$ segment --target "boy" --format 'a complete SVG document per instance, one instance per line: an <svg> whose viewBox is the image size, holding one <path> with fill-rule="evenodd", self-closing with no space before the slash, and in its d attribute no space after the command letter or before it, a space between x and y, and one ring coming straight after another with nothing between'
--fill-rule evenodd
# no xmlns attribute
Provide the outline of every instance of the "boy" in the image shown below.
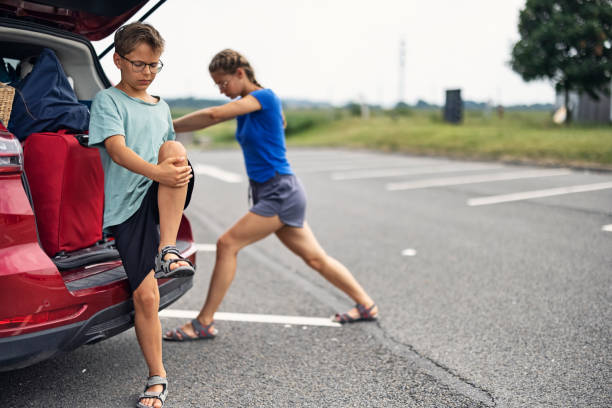
<svg viewBox="0 0 612 408"><path fill-rule="evenodd" d="M158 316L159 294L156 278L180 277L193 275L194 269L190 262L182 258L175 245L183 209L188 204L193 186L192 170L187 160L185 148L176 141L168 105L159 98L148 94L147 89L163 66L160 58L164 44L162 37L151 25L136 22L122 27L116 32L114 62L121 72L121 81L115 86L99 92L92 103L89 144L99 148L105 175L104 229L109 229L114 237L133 293L136 335L150 372L143 393L139 396L138 407L162 407L167 395L166 372L162 363L161 324Z"/></svg>

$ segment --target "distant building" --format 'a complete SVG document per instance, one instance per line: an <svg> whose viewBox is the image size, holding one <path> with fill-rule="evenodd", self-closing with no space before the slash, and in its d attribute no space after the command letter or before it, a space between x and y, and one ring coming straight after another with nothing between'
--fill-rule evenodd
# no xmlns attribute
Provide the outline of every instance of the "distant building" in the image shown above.
<svg viewBox="0 0 612 408"><path fill-rule="evenodd" d="M600 98L598 101L592 98L586 93L579 94L576 92L569 92L569 106L572 112L572 120L579 122L590 122L607 123L612 122L612 108L611 97L602 93L599 94ZM555 107L558 108L564 105L564 96L563 92L557 92L556 97ZM612 95L612 81L609 88Z"/></svg>

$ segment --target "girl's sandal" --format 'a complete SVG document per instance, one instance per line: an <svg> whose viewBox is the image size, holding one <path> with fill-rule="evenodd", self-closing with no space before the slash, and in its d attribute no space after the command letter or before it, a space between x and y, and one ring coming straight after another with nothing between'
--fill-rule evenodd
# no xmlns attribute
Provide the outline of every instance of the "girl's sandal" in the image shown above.
<svg viewBox="0 0 612 408"><path fill-rule="evenodd" d="M217 330L213 328L214 321L208 325L204 326L196 319L192 319L191 323L196 334L196 337L192 337L186 334L180 327L175 329L171 331L171 335L169 336L164 335L162 339L169 341L175 341L179 342L201 340L212 339L216 338Z"/></svg>
<svg viewBox="0 0 612 408"><path fill-rule="evenodd" d="M168 278L182 278L192 276L195 274L195 270L191 261L182 257L176 246L170 245L162 248L155 258L155 278L159 279ZM170 268L171 264L185 261L189 265L183 265L173 269ZM164 260L165 256L170 253L175 255L179 258Z"/></svg>
<svg viewBox="0 0 612 408"><path fill-rule="evenodd" d="M158 376L152 376L147 379L143 393L140 394L136 408L151 408L152 406L145 405L140 402L144 399L157 399L161 401L163 408L168 392L168 383L167 378L162 377ZM162 385L164 389L160 392L147 392L147 390L156 385Z"/></svg>
<svg viewBox="0 0 612 408"><path fill-rule="evenodd" d="M355 318L347 313L340 314L336 314L332 319L332 321L343 324L346 323L352 323L362 321L373 321L378 319L378 315L372 315L372 311L376 306L376 304L372 304L368 309L365 305L360 304L356 304L355 308L356 307L359 313L359 317Z"/></svg>

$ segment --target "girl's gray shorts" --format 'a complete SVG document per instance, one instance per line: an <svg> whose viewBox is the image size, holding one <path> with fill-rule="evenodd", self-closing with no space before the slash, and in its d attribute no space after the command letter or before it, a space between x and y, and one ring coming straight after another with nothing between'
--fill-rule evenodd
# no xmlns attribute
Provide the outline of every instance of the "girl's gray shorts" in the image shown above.
<svg viewBox="0 0 612 408"><path fill-rule="evenodd" d="M305 217L306 205L306 198L305 191L301 182L294 174L277 174L272 178L261 184L250 179L250 186L253 203L250 211L256 214L266 217L270 217L278 215L283 224L293 227L303 227Z"/></svg>

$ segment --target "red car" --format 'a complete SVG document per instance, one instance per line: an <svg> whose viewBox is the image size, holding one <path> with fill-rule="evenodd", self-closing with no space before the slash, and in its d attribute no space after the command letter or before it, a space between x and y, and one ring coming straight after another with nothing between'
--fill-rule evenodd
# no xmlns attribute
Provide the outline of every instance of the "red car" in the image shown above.
<svg viewBox="0 0 612 408"><path fill-rule="evenodd" d="M25 367L64 352L111 337L133 326L133 306L127 278L111 237L77 251L48 256L39 243L34 207L23 165L24 161L22 144L0 122L0 372ZM31 1L1 0L0 5L0 55L6 63L18 64L42 48L50 48L56 53L67 75L72 78L78 99L91 101L98 91L111 85L104 73L90 40L98 40L109 35L148 2L128 0L115 1L103 0L97 1L47 0ZM159 281L162 308L169 306L192 287L192 278ZM178 234L177 244L183 256L195 263L195 247L189 222L184 216Z"/></svg>

